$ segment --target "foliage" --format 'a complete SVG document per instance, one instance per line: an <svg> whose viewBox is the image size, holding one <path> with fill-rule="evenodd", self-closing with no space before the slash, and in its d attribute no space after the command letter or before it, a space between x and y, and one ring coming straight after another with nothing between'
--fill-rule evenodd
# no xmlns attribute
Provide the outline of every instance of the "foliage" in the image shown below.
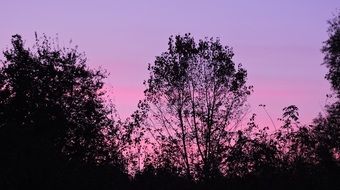
<svg viewBox="0 0 340 190"><path fill-rule="evenodd" d="M12 48L4 52L5 61L0 69L0 121L1 175L1 182L9 183L9 185L18 180L27 181L27 185L46 186L42 181L51 182L53 178L62 178L67 174L66 169L70 167L73 171L77 171L85 164L96 166L100 164L111 164L123 171L124 165L119 152L117 152L114 146L107 146L103 131L114 128L112 121L108 117L110 110L106 107L102 98L103 93L102 89L105 76L103 72L89 69L86 65L86 58L75 49L66 48L60 49L45 36L41 38L36 38L36 43L33 49L25 48L24 43L20 35L13 35L12 40Z"/></svg>
<svg viewBox="0 0 340 190"><path fill-rule="evenodd" d="M157 162L169 160L173 166L179 168L188 177L210 178L221 171L222 164L224 159L226 150L230 137L229 133L232 127L236 125L244 110L246 98L251 93L251 87L246 86L246 80L247 72L239 65L237 69L232 59L234 54L231 48L222 45L219 39L215 40L213 38L201 40L196 44L193 37L188 33L183 36L169 37L168 50L157 57L153 65L149 65L150 77L146 82L147 88L145 91L146 101L149 111L147 127L157 143L154 149L157 149L158 159L163 158Z"/></svg>
<svg viewBox="0 0 340 190"><path fill-rule="evenodd" d="M325 55L324 59L324 63L329 70L326 76L326 79L330 81L332 87L339 97L340 95L340 13L338 13L334 18L328 21L329 26L328 31L329 39L324 42L324 46L322 47L322 51Z"/></svg>

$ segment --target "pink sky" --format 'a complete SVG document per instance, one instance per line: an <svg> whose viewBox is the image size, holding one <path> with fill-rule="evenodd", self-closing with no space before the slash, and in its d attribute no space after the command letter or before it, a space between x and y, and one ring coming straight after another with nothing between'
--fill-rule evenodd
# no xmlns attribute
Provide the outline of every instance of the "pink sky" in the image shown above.
<svg viewBox="0 0 340 190"><path fill-rule="evenodd" d="M103 66L110 74L106 84L114 91L114 101L122 117L126 116L133 112L139 99L143 97L144 86L142 82L148 78L147 64L153 62L154 58L167 49L168 36L190 32L197 39L204 37L219 37L223 44L234 47L235 63L242 63L248 71L249 79L249 84L254 85L254 94L250 97L251 111L257 113L262 122L269 126L268 118L258 104L267 104L267 110L275 121L280 115L283 107L294 104L300 108L302 121L308 123L321 111L324 105L329 88L328 82L323 78L327 70L321 65L323 56L320 52L323 43L327 38L327 21L340 5L340 0L301 0L271 1L267 0L257 1L182 1L178 0L168 1L81 1L68 1L64 0L52 1L38 0L24 1L12 0L0 2L0 51L9 46L11 35L19 33L25 38L28 45L32 44L35 30L40 34L45 33L52 37L58 34L61 45L66 44L72 39L72 44L77 45L81 51L85 51L88 58L88 64L92 67Z"/></svg>

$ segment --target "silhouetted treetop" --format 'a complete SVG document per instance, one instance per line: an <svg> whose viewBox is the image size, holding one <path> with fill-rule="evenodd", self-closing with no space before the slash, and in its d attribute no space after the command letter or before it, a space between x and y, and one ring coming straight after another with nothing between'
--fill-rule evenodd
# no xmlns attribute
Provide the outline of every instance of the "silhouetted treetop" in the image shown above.
<svg viewBox="0 0 340 190"><path fill-rule="evenodd" d="M340 11L334 18L328 21L329 25L328 32L329 38L324 43L324 47L323 45L322 51L324 54L324 63L329 70L326 76L326 79L330 81L332 88L334 89L338 96L340 96Z"/></svg>
<svg viewBox="0 0 340 190"><path fill-rule="evenodd" d="M106 76L103 71L89 69L86 65L86 58L75 48L66 48L60 49L54 41L46 37L36 38L35 46L31 49L25 47L21 35L13 35L12 40L12 47L4 52L5 59L0 68L0 145L2 153L0 167L4 169L2 174L23 180L22 176L38 178L31 183L56 175L67 175L58 173L70 163L75 169L86 163L91 165L108 164L124 169L124 161L114 145L108 146L103 132L114 129L113 121L108 118L111 111L106 105L102 97L103 93L103 80ZM32 176L24 176L29 175L34 171L36 175ZM50 175L44 175L46 169ZM15 172L13 176L7 172Z"/></svg>
<svg viewBox="0 0 340 190"><path fill-rule="evenodd" d="M320 141L319 152L320 156L322 156L324 160L331 160L337 157L339 163L340 143L340 11L334 17L334 18L328 21L329 26L328 31L329 37L327 41L325 41L322 50L324 54L324 63L328 69L328 73L326 75L326 79L328 79L331 84L332 88L337 95L336 100L333 104L326 106L327 115L324 117L320 117L315 120L315 131L316 137Z"/></svg>
<svg viewBox="0 0 340 190"><path fill-rule="evenodd" d="M230 47L222 45L219 39L207 38L200 40L196 43L193 37L189 33L182 36L169 37L168 50L157 57L154 63L149 65L150 77L145 83L148 87L145 91L146 101L149 111L149 122L146 126L147 130L158 144L154 149L158 152L157 165L166 164L179 169L182 174L190 178L212 178L224 172L225 155L232 128L236 126L245 108L247 96L251 93L252 87L246 85L247 71L240 65L236 66L232 60L234 53Z"/></svg>

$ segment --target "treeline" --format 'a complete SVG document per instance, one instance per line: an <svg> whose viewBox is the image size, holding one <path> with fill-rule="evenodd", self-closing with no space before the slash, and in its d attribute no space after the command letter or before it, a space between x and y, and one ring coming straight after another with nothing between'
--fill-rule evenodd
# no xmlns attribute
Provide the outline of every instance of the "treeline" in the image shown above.
<svg viewBox="0 0 340 190"><path fill-rule="evenodd" d="M335 102L325 106L325 114L317 116L311 125L300 124L298 108L293 105L284 108L280 127L274 130L255 123L256 113L252 116L246 125L243 124L247 113L247 98L253 91L253 87L247 83L247 72L241 64L237 65L232 61L234 54L232 48L222 45L219 39L207 38L197 41L189 34L169 37L168 50L157 56L154 63L149 65L150 76L144 83L146 88L144 92L145 98L138 103L138 109L126 120L120 120L114 107L107 99L103 80L106 76L105 71L90 69L86 64L86 57L75 48L60 48L55 40L44 36L35 38L37 43L31 48L26 48L21 35L12 36L12 46L3 52L4 56L0 70L0 189L210 189L338 189L340 184L340 15L329 21L329 38L324 44L322 51L325 55L323 64L329 69L326 79L331 83Z"/></svg>

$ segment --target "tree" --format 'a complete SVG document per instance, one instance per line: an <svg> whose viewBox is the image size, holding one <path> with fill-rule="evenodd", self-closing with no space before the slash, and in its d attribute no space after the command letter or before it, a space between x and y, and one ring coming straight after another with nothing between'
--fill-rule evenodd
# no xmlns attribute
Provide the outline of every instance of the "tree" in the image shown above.
<svg viewBox="0 0 340 190"><path fill-rule="evenodd" d="M182 36L169 37L168 50L157 57L153 65L149 65L150 77L145 83L147 87L145 91L145 103L148 108L148 117L146 121L146 130L150 133L149 137L153 140L158 165L171 163L175 167L180 169L184 175L190 178L198 178L206 180L221 175L224 171L227 148L231 138L231 132L237 125L246 107L246 98L252 92L252 87L246 85L247 72L240 63L236 69L235 64L232 60L234 53L230 47L222 45L219 39L207 38L196 43L190 33Z"/></svg>
<svg viewBox="0 0 340 190"><path fill-rule="evenodd" d="M86 65L86 58L74 48L65 48L61 49L45 36L40 39L36 37L36 43L33 49L25 48L24 43L20 35L13 35L12 40L12 48L4 52L5 59L0 69L0 144L1 158L0 162L1 168L0 177L1 183L11 185L29 185L40 186L55 185L60 180L70 173L75 172L82 175L80 171L83 166L88 165L110 164L121 169L125 168L120 155L113 146L108 147L105 140L104 131L113 130L113 123L108 117L110 111L106 106L102 97L104 93L102 89L105 76L104 72L89 69ZM71 167L71 171L65 172L67 167Z"/></svg>
<svg viewBox="0 0 340 190"><path fill-rule="evenodd" d="M331 84L333 89L337 94L338 97L340 97L340 13L333 18L333 19L328 21L329 25L328 32L329 38L324 43L324 47L323 45L322 51L324 54L324 63L329 70L326 76L326 79L330 81Z"/></svg>
<svg viewBox="0 0 340 190"><path fill-rule="evenodd" d="M319 151L319 155L322 160L329 160L326 162L330 162L336 158L338 162L340 161L339 157L340 151L340 11L334 18L328 21L329 26L328 30L329 38L324 43L322 50L324 54L324 64L329 70L326 75L326 79L330 82L333 90L336 95L336 99L334 103L326 106L327 115L324 118L322 117L317 118L314 123L315 127L314 132L320 143L318 147Z"/></svg>

